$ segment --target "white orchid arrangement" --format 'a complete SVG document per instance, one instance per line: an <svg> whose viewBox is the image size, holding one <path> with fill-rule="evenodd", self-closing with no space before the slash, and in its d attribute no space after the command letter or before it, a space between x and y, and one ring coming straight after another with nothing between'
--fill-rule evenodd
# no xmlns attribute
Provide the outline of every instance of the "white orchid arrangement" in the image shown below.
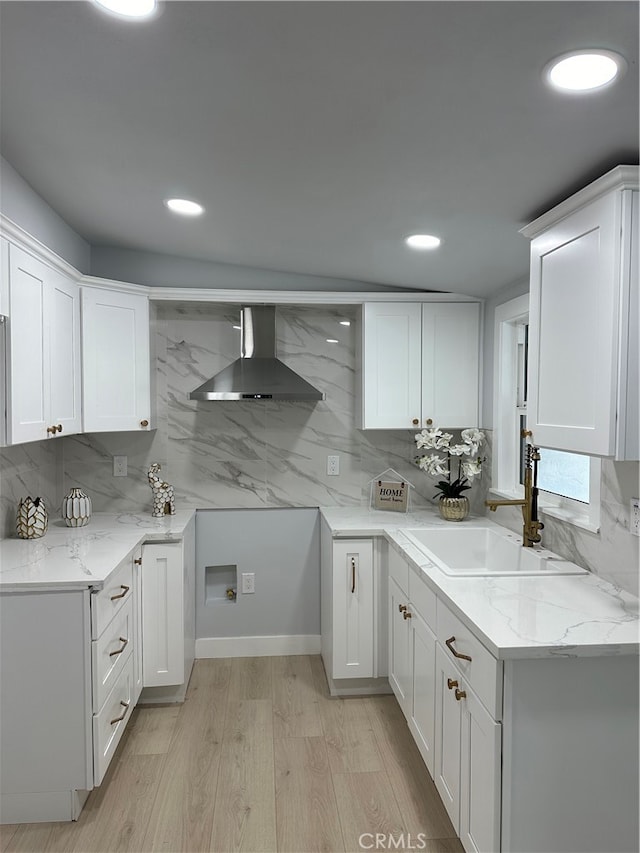
<svg viewBox="0 0 640 853"><path fill-rule="evenodd" d="M485 437L483 432L474 428L466 429L461 432L462 443L451 445L453 435L436 428L423 430L414 436L418 449L431 449L435 451L443 451L445 455L441 455L437 452L415 457L416 464L431 477L447 477L438 482L436 495L439 499L461 497L463 492L471 488L469 481L480 475L484 458L480 458L478 454ZM452 481L452 457L457 460L457 476Z"/></svg>

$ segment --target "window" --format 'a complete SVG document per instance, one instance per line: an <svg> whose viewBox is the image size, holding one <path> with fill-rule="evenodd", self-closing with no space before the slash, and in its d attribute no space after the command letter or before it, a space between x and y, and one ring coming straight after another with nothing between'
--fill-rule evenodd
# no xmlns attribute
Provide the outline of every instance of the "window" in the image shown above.
<svg viewBox="0 0 640 853"><path fill-rule="evenodd" d="M526 426L528 338L528 296L522 296L496 308L495 321L493 490L510 498L523 495L525 440L521 433ZM538 468L539 507L541 511L592 531L597 531L599 522L600 459L541 447Z"/></svg>

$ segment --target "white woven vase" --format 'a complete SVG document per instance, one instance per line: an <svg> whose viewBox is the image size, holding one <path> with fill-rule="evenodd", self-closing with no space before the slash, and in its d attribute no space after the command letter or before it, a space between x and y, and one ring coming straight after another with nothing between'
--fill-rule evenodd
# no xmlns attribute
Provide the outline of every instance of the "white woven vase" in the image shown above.
<svg viewBox="0 0 640 853"><path fill-rule="evenodd" d="M92 505L91 500L78 486L71 489L69 494L63 498L62 505L62 517L67 527L81 527L87 525L90 520L92 512Z"/></svg>
<svg viewBox="0 0 640 853"><path fill-rule="evenodd" d="M48 514L44 502L41 498L35 498L27 497L19 500L16 522L16 533L19 538L28 539L34 539L42 537L46 533L48 526Z"/></svg>

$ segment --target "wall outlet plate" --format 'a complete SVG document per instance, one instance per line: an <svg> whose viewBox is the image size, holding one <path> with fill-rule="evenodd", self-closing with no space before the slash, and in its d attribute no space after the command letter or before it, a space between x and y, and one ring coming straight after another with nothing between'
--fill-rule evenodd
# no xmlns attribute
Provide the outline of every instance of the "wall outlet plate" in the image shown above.
<svg viewBox="0 0 640 853"><path fill-rule="evenodd" d="M632 535L640 536L640 499L636 498L632 498L630 502L630 531Z"/></svg>
<svg viewBox="0 0 640 853"><path fill-rule="evenodd" d="M255 593L255 573L242 573L241 578L242 584L241 588L243 594L250 594Z"/></svg>
<svg viewBox="0 0 640 853"><path fill-rule="evenodd" d="M113 457L113 477L127 477L127 455L118 455Z"/></svg>
<svg viewBox="0 0 640 853"><path fill-rule="evenodd" d="M340 471L339 466L340 457L337 455L328 455L327 458L327 476L338 476Z"/></svg>

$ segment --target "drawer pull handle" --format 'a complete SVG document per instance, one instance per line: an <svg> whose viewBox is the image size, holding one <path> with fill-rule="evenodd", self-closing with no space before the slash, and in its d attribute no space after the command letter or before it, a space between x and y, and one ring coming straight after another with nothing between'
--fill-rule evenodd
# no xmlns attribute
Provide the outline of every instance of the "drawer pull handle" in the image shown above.
<svg viewBox="0 0 640 853"><path fill-rule="evenodd" d="M135 565L142 565L142 558L135 558L133 562L134 562Z"/></svg>
<svg viewBox="0 0 640 853"><path fill-rule="evenodd" d="M356 562L354 557L351 557L351 594L355 593L356 585Z"/></svg>
<svg viewBox="0 0 640 853"><path fill-rule="evenodd" d="M457 680L455 680L448 678L447 681L447 685L450 690L454 688L455 687L457 688L459 684Z"/></svg>
<svg viewBox="0 0 640 853"><path fill-rule="evenodd" d="M123 591L119 594L117 595L111 596L111 601L121 599L125 597L130 588L129 586L124 585L120 585L120 587Z"/></svg>
<svg viewBox="0 0 640 853"><path fill-rule="evenodd" d="M123 720L126 715L130 703L126 702L120 701L120 705L125 709L120 716L115 718L110 721L110 725L113 725Z"/></svg>
<svg viewBox="0 0 640 853"><path fill-rule="evenodd" d="M404 613L407 609L407 606L402 604L399 604L398 607L400 613Z"/></svg>
<svg viewBox="0 0 640 853"><path fill-rule="evenodd" d="M403 618L406 620L412 618L412 613L406 610L403 613Z"/></svg>
<svg viewBox="0 0 640 853"><path fill-rule="evenodd" d="M456 658L463 659L471 662L472 658L469 656L461 653L456 650L453 646L455 639L454 635L445 641L445 644Z"/></svg>
<svg viewBox="0 0 640 853"><path fill-rule="evenodd" d="M455 692L455 697L457 701L459 701L464 698L466 698L466 691L457 689L456 687Z"/></svg>
<svg viewBox="0 0 640 853"><path fill-rule="evenodd" d="M123 644L121 648L119 650L113 651L109 653L109 656L116 656L121 654L124 650L128 644L129 640L127 638L119 637L120 642Z"/></svg>

